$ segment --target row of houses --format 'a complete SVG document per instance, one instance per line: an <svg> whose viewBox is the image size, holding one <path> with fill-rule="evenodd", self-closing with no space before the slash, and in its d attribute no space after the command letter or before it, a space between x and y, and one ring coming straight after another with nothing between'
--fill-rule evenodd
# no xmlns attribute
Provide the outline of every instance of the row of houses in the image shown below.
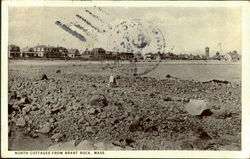
<svg viewBox="0 0 250 159"><path fill-rule="evenodd" d="M25 57L26 58L30 57L45 58L53 58L68 57L72 58L79 57L80 55L80 53L78 49L65 49L67 48L56 46L58 47L42 45L38 45L34 47L31 48L27 47L21 50L20 47L12 44L8 46L8 54L9 58Z"/></svg>
<svg viewBox="0 0 250 159"><path fill-rule="evenodd" d="M179 54L178 55L171 52L154 54L156 53L147 53L143 55L140 53L116 52L107 51L102 48L95 48L91 50L86 50L82 52L81 52L77 49L69 49L60 46L54 47L55 46L38 45L34 47L30 48L27 47L21 50L19 46L13 45L9 45L8 50L9 58L17 58L21 57L26 58L71 58L73 59L76 58L80 58L84 60L113 60L117 59L118 60L136 60L140 61L141 60L218 60L237 61L241 58L237 51L231 51L224 55L220 55L218 52L212 57L205 55Z"/></svg>
<svg viewBox="0 0 250 159"><path fill-rule="evenodd" d="M63 47L60 46L54 47L55 46L38 45L34 47L30 48L27 47L21 50L19 46L13 45L9 45L8 50L8 51L9 58L21 58L19 57L26 58L80 58L86 60L113 60L111 59L129 60L134 59L134 54L125 52L118 53L107 51L106 51L102 48L95 48L91 50L86 50L82 52L81 52L77 49L67 49Z"/></svg>

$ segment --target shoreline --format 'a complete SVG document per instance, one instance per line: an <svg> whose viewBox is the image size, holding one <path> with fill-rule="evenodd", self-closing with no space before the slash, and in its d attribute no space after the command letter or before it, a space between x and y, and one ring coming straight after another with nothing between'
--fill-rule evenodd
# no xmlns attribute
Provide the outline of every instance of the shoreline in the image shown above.
<svg viewBox="0 0 250 159"><path fill-rule="evenodd" d="M37 65L41 64L42 65L46 64L51 65L58 65L65 64L63 65L72 64L111 64L115 62L113 61L84 61L76 59L77 60L67 60L69 61L59 60L58 59L52 60L49 59L45 60L33 59L31 60L27 59L22 60L24 59L17 60L9 59L8 64L24 64ZM165 60L163 61L141 61L134 63L137 64L152 64L157 63L169 65L175 64L176 65L180 64L182 65L186 64L184 65L241 65L241 61L234 62L232 61L226 61L208 60L207 61L201 60ZM127 61L118 61L124 64L128 64L131 62Z"/></svg>

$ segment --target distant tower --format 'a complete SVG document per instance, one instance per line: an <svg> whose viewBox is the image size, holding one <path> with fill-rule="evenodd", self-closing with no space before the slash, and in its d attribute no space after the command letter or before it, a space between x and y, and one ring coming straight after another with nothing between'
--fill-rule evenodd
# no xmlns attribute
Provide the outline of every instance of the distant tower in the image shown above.
<svg viewBox="0 0 250 159"><path fill-rule="evenodd" d="M205 54L208 58L209 56L209 47L205 47Z"/></svg>

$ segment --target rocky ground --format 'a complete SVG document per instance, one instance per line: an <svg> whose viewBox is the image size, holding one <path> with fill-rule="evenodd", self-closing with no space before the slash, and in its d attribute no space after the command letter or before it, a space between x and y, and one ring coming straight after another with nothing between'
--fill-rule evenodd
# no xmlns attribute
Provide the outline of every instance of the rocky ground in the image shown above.
<svg viewBox="0 0 250 159"><path fill-rule="evenodd" d="M85 66L81 65L57 66L21 66L9 65L9 82L8 86L9 90L8 116L9 120L9 138L13 138L18 127L24 135L36 138L40 134L46 134L53 141L53 145L49 149L71 148L72 149L100 149L125 150L241 150L241 82L231 82L214 80L205 82L183 80L169 76L162 80L146 77L137 77L121 75L117 75L117 86L112 88L108 87L109 76L109 72L104 73L96 67Z"/></svg>

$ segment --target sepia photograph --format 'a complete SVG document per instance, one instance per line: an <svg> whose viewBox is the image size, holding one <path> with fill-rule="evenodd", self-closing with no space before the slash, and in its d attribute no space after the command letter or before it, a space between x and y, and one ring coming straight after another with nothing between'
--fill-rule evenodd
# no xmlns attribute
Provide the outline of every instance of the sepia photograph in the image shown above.
<svg viewBox="0 0 250 159"><path fill-rule="evenodd" d="M18 155L37 154L61 155L66 153L82 155L104 155L109 152L139 151L144 152L153 151L187 151L218 152L225 151L238 152L242 151L242 124L242 91L243 59L244 11L242 5L199 6L137 5L101 5L89 3L85 5L56 5L46 2L50 5L7 5L6 10L6 46L4 51L6 63L6 87L7 97L5 105L6 111L2 111L5 115L7 151Z"/></svg>

